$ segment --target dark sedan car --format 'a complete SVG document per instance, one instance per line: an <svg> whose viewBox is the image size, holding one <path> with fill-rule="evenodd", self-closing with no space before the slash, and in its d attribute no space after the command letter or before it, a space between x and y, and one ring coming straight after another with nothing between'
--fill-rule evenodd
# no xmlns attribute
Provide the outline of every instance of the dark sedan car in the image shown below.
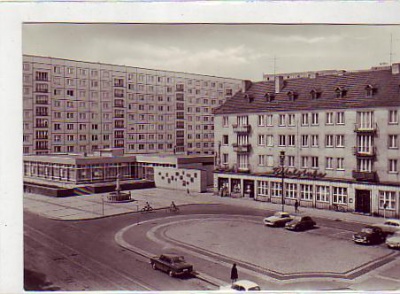
<svg viewBox="0 0 400 294"><path fill-rule="evenodd" d="M355 243L364 244L378 244L384 241L386 236L386 235L381 228L370 226L364 228L359 232L353 235L352 239Z"/></svg>
<svg viewBox="0 0 400 294"><path fill-rule="evenodd" d="M293 220L287 223L286 222L285 228L289 230L299 231L313 228L316 224L316 222L309 216L296 216Z"/></svg>
<svg viewBox="0 0 400 294"><path fill-rule="evenodd" d="M162 255L150 258L150 262L154 270L160 269L161 270L168 273L168 275L172 277L182 275L190 275L193 271L193 265L186 262L183 256L172 254L160 254Z"/></svg>

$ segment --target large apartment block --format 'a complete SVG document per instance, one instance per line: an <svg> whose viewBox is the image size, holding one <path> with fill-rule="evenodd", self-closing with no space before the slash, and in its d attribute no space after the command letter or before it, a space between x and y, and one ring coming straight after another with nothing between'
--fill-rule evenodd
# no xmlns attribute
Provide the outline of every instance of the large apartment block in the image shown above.
<svg viewBox="0 0 400 294"><path fill-rule="evenodd" d="M362 213L370 213L396 217L400 215L400 64L393 64L392 66L354 72L336 72L303 76L280 76L252 84L246 91L238 93L215 111L217 165L214 185L222 195L234 193L255 198L257 200L291 204L298 200L301 206L314 207L324 209L340 209Z"/></svg>
<svg viewBox="0 0 400 294"><path fill-rule="evenodd" d="M186 73L69 60L57 58L23 55L23 154L71 153L83 153L110 148L123 148L125 153L167 153L214 154L214 120L212 109L222 104L243 88L243 80Z"/></svg>

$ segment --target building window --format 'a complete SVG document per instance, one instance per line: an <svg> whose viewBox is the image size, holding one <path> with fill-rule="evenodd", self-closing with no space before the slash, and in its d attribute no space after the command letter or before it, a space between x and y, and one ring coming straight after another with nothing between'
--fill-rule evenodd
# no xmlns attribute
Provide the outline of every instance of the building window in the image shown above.
<svg viewBox="0 0 400 294"><path fill-rule="evenodd" d="M290 156L286 157L288 158L288 167L294 167L295 165L295 156Z"/></svg>
<svg viewBox="0 0 400 294"><path fill-rule="evenodd" d="M282 189L281 184L280 182L272 182L270 183L271 185L271 196L274 197L281 197L282 193Z"/></svg>
<svg viewBox="0 0 400 294"><path fill-rule="evenodd" d="M396 135L389 135L388 142L388 148L393 149L398 149L398 136Z"/></svg>
<svg viewBox="0 0 400 294"><path fill-rule="evenodd" d="M384 209L394 210L396 207L396 192L394 191L379 191L379 207L380 209ZM385 209L385 204L386 204L386 208Z"/></svg>
<svg viewBox="0 0 400 294"><path fill-rule="evenodd" d="M227 116L223 116L223 127L228 127L229 125L229 117Z"/></svg>
<svg viewBox="0 0 400 294"><path fill-rule="evenodd" d="M284 135L279 135L279 146L286 146L286 136Z"/></svg>
<svg viewBox="0 0 400 294"><path fill-rule="evenodd" d="M314 147L319 147L319 139L318 135L311 135L311 146Z"/></svg>
<svg viewBox="0 0 400 294"><path fill-rule="evenodd" d="M290 126L294 126L296 125L295 120L295 114L288 114L288 125Z"/></svg>
<svg viewBox="0 0 400 294"><path fill-rule="evenodd" d="M315 169L319 168L319 161L318 157L314 156L312 156L311 159L311 168L315 168Z"/></svg>
<svg viewBox="0 0 400 294"><path fill-rule="evenodd" d="M48 93L48 84L42 83L37 83L36 86L36 92L47 93Z"/></svg>
<svg viewBox="0 0 400 294"><path fill-rule="evenodd" d="M311 116L311 125L318 125L319 123L319 114L317 113L312 113Z"/></svg>
<svg viewBox="0 0 400 294"><path fill-rule="evenodd" d="M300 197L302 200L306 200L309 201L313 200L313 185L309 185L301 184L300 187Z"/></svg>
<svg viewBox="0 0 400 294"><path fill-rule="evenodd" d="M273 115L267 115L266 118L266 126L273 126Z"/></svg>
<svg viewBox="0 0 400 294"><path fill-rule="evenodd" d="M228 164L229 162L229 154L227 153L223 153L222 156L222 164Z"/></svg>
<svg viewBox="0 0 400 294"><path fill-rule="evenodd" d="M337 112L336 115L336 124L340 124L341 125L345 124L345 117L344 112Z"/></svg>
<svg viewBox="0 0 400 294"><path fill-rule="evenodd" d="M261 166L265 166L266 160L266 156L264 155L259 155L258 158L258 165Z"/></svg>
<svg viewBox="0 0 400 294"><path fill-rule="evenodd" d="M229 136L227 135L223 135L222 138L222 144L224 145L228 145L229 143Z"/></svg>
<svg viewBox="0 0 400 294"><path fill-rule="evenodd" d="M268 182L266 181L257 181L258 192L256 193L260 196L268 196L269 194L269 189Z"/></svg>
<svg viewBox="0 0 400 294"><path fill-rule="evenodd" d="M273 135L267 135L266 138L267 139L266 142L267 146L271 147L272 146L274 145L273 140Z"/></svg>
<svg viewBox="0 0 400 294"><path fill-rule="evenodd" d="M303 113L301 116L301 125L304 126L308 126L309 124L309 118L308 113Z"/></svg>
<svg viewBox="0 0 400 294"><path fill-rule="evenodd" d="M36 71L36 77L35 75L36 81L48 81L48 73L46 72L42 72L38 71L37 73Z"/></svg>
<svg viewBox="0 0 400 294"><path fill-rule="evenodd" d="M295 135L288 135L288 146L293 147L295 146Z"/></svg>
<svg viewBox="0 0 400 294"><path fill-rule="evenodd" d="M344 158L337 158L337 170L344 170Z"/></svg>
<svg viewBox="0 0 400 294"><path fill-rule="evenodd" d="M267 166L269 167L273 167L274 165L274 159L273 155L268 155L267 158Z"/></svg>
<svg viewBox="0 0 400 294"><path fill-rule="evenodd" d="M341 148L345 147L344 142L345 144L344 139L344 135L336 135L336 147Z"/></svg>
<svg viewBox="0 0 400 294"><path fill-rule="evenodd" d="M333 157L326 157L325 162L325 168L328 169L333 169Z"/></svg>
<svg viewBox="0 0 400 294"><path fill-rule="evenodd" d="M325 142L325 147L334 147L333 143L333 139L334 139L333 135L326 135Z"/></svg>
<svg viewBox="0 0 400 294"><path fill-rule="evenodd" d="M285 186L285 196L286 198L297 199L297 184L293 183L286 183Z"/></svg>
<svg viewBox="0 0 400 294"><path fill-rule="evenodd" d="M302 156L301 159L301 167L303 168L307 168L308 166L308 157L306 156Z"/></svg>
<svg viewBox="0 0 400 294"><path fill-rule="evenodd" d="M329 202L330 196L330 188L331 187L327 186L316 185L315 190L316 197L316 201L325 202Z"/></svg>
<svg viewBox="0 0 400 294"><path fill-rule="evenodd" d="M388 166L389 164L389 173L398 173L398 160L396 159L389 159Z"/></svg>
<svg viewBox="0 0 400 294"><path fill-rule="evenodd" d="M258 136L258 145L265 145L265 135L263 134L259 135Z"/></svg>
<svg viewBox="0 0 400 294"><path fill-rule="evenodd" d="M279 126L285 126L286 124L286 115L284 114L280 114L279 117Z"/></svg>
<svg viewBox="0 0 400 294"><path fill-rule="evenodd" d="M347 188L341 187L333 187L333 203L338 204L347 204Z"/></svg>
<svg viewBox="0 0 400 294"><path fill-rule="evenodd" d="M258 126L265 126L265 116L263 115L258 115Z"/></svg>
<svg viewBox="0 0 400 294"><path fill-rule="evenodd" d="M388 119L388 123L391 124L398 124L399 120L398 119L398 111L396 110L389 110L388 117L389 115Z"/></svg>
<svg viewBox="0 0 400 294"><path fill-rule="evenodd" d="M301 137L302 143L302 147L308 147L309 145L309 136L307 135L302 135Z"/></svg>

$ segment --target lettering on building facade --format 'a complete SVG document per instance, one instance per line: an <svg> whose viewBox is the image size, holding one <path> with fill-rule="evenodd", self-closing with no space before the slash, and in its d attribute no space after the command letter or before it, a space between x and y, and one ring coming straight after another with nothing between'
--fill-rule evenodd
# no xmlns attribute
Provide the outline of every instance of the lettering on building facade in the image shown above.
<svg viewBox="0 0 400 294"><path fill-rule="evenodd" d="M296 168L295 168L291 170L287 168L284 168L283 171L284 175L287 177L310 178L324 178L326 175L326 173L319 172L318 170L310 171L304 170L300 170ZM273 173L276 175L281 175L282 173L282 167L276 167L274 168L273 169Z"/></svg>

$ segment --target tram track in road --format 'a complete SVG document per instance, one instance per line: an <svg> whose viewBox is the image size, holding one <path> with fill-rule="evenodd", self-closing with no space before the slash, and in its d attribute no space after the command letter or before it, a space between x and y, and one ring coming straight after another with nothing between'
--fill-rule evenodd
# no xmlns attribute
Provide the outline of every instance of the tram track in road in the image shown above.
<svg viewBox="0 0 400 294"><path fill-rule="evenodd" d="M116 269L70 246L29 225L25 224L24 238L26 238L25 243L28 244L32 244L36 243L43 247L51 253L70 265L72 269L76 269L75 272L83 271L94 277L95 277L109 288L130 291L134 290L139 291L156 291L160 289L154 289L154 288L142 281L138 281L122 271ZM92 289L96 291L101 289Z"/></svg>

